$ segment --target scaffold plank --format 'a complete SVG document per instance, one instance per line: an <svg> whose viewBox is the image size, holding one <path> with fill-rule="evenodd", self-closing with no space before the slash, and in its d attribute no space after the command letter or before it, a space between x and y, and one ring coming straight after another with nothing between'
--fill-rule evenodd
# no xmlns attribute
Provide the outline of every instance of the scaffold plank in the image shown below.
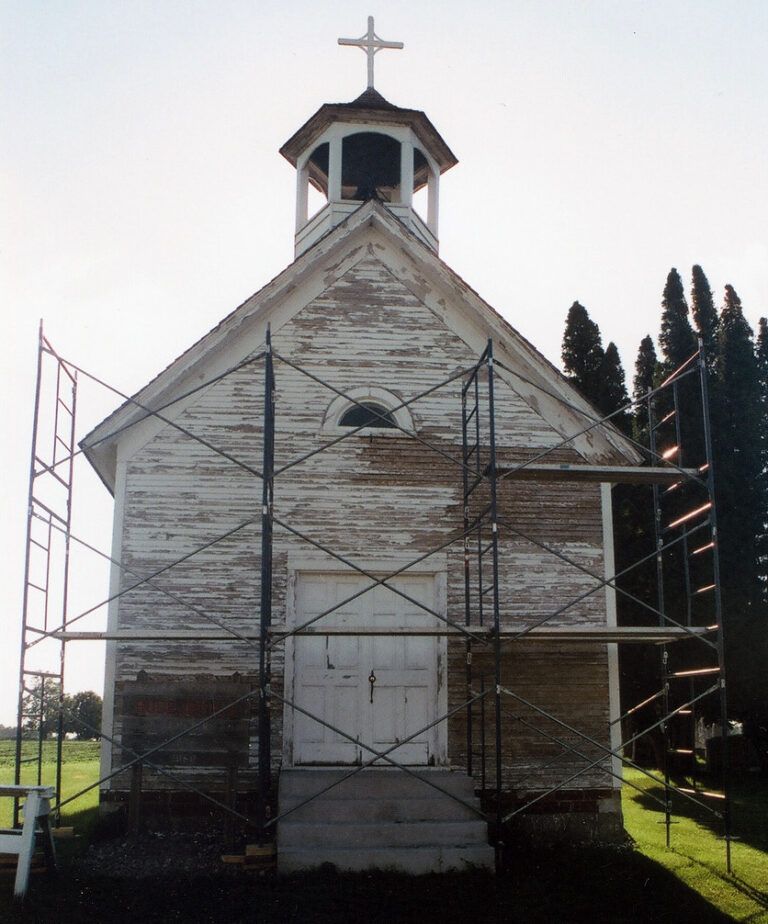
<svg viewBox="0 0 768 924"><path fill-rule="evenodd" d="M699 637L714 631L709 627L676 628L629 626L609 627L601 626L557 627L541 626L526 630L525 626L501 628L501 640L513 641L519 638L528 641L618 643L654 643L671 642L692 637ZM219 629L142 630L137 629L112 631L63 631L52 633L50 637L63 641L112 641L135 642L168 641L227 641L231 642L258 641L258 633L242 633L236 636ZM452 628L411 627L404 628L392 627L383 628L369 627L324 627L314 626L294 633L284 627L274 627L269 631L272 636L300 635L305 636L373 636L466 637ZM464 628L478 637L490 638L493 634L492 627L471 625Z"/></svg>
<svg viewBox="0 0 768 924"><path fill-rule="evenodd" d="M519 466L498 466L498 476L508 479L546 481L575 481L605 483L652 484L666 485L690 478L699 478L699 472L695 469L681 469L669 466L635 466L623 465L609 466L566 463L532 463L528 465L523 464Z"/></svg>

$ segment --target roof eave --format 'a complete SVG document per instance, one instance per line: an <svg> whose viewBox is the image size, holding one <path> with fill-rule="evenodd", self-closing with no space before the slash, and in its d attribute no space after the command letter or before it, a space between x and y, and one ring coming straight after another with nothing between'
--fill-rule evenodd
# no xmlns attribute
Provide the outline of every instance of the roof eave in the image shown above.
<svg viewBox="0 0 768 924"><path fill-rule="evenodd" d="M457 164L458 160L429 119L423 111L396 108L388 109L347 108L344 104L324 104L284 143L279 152L295 167L301 154L309 148L315 139L319 137L328 125L335 121L341 121L365 124L402 124L409 125L432 157L438 164L441 174Z"/></svg>

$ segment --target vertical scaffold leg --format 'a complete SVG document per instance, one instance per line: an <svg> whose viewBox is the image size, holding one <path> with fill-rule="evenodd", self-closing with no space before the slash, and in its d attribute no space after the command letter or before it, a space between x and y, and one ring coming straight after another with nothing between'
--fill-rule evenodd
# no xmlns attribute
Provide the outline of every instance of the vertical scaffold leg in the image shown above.
<svg viewBox="0 0 768 924"><path fill-rule="evenodd" d="M502 767L502 742L501 721L502 717L501 694L501 649L498 565L498 529L496 439L495 428L493 342L489 339L487 349L489 444L489 461L488 472L490 491L490 514L492 534L491 547L492 554L493 620L494 631L495 725L496 813L496 844L495 851L497 872L501 871L503 864L503 848L502 831L503 817L502 794L503 790Z"/></svg>
<svg viewBox="0 0 768 924"><path fill-rule="evenodd" d="M260 843L265 845L267 838L266 824L271 782L271 731L269 694L270 690L270 666L268 656L269 630L271 625L272 587L273 480L274 476L274 405L275 398L273 360L271 344L271 333L268 327L266 338L264 388L264 416L262 486L260 620L258 720L258 808L257 820Z"/></svg>
<svg viewBox="0 0 768 924"><path fill-rule="evenodd" d="M707 374L707 370L702 341L699 338L699 365L706 464L707 468L707 488L711 505L710 514L712 540L714 544L712 552L714 587L715 617L717 627L717 648L720 682L719 697L722 746L722 777L721 782L724 799L723 815L727 873L732 874L731 843L732 838L730 796L730 750L728 737L729 731L727 705L725 648L726 637L723 621L723 613L720 578L719 543L714 478L714 468Z"/></svg>

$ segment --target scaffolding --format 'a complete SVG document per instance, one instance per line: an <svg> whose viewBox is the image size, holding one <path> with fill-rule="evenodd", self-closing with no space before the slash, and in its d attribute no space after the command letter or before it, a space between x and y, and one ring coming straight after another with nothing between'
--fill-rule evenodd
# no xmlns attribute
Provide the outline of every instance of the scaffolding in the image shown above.
<svg viewBox="0 0 768 924"><path fill-rule="evenodd" d="M86 792L128 771L140 793L142 767L150 768L254 831L261 844L269 841L283 817L369 767L389 765L477 811L397 757L397 750L435 726L462 714L466 721L466 771L475 781L496 848L497 868L502 866L505 832L519 815L589 772L622 779L614 763L630 766L663 787L664 799L648 794L663 809L669 845L674 799L686 800L722 821L728 872L731 868L731 827L728 794L728 733L723 626L706 365L702 348L644 398L651 446L638 444L646 465L595 465L547 460L582 436L608 426L620 412L597 418L583 406L568 405L585 423L554 446L512 464L499 460L494 386L498 372L565 405L565 399L495 359L492 340L476 361L390 409L387 422L455 469L462 503L456 527L442 542L382 576L277 516L275 497L284 473L361 432L379 412L275 350L268 330L264 347L229 369L160 407L148 408L55 353L40 328L32 458L15 777L19 784L22 766L21 729L28 718L31 649L44 643L58 646L59 672L38 672L41 680L53 675L59 682L56 812ZM243 469L261 483L261 511L150 575L139 573L86 543L72 531L72 460L83 450L74 448L76 384L86 378L106 387L135 407L141 421L153 417ZM108 745L122 748L123 763L86 788L64 800L61 790L64 662L68 643L85 639L113 641L230 641L249 648L259 666L256 688L208 714L165 741L140 752L101 732ZM341 729L271 687L271 657L288 639L368 634L435 636L464 642L464 699L394 746L380 751L361 741L358 729ZM608 744L521 695L502 676L503 651L521 640L606 645L633 643L659 646L659 690L611 721L615 727L653 702L661 714L619 743ZM615 575L600 575L553 545L537 538L500 514L498 494L500 483L531 480L651 486L655 547ZM254 701L257 713L258 760L255 814L242 811L162 765L161 750L242 703ZM132 580L98 606L147 586L209 622L211 629L78 631L71 626L99 606L73 616L67 610L69 544L77 542L106 559ZM157 582L160 575L254 523L260 523L261 573L259 624L244 633ZM274 709L301 714L364 750L369 755L342 777L284 813L271 812L274 769L270 746ZM262 464L260 471L174 421L165 410L247 366L262 370L264 391ZM296 626L272 625L274 532L281 531L368 581L364 589ZM499 550L506 537L516 537L592 579L591 589L521 627L505 624L500 588ZM367 413L369 420L276 468L275 455L281 365ZM503 747L510 728L522 725L558 749L554 758L531 772L554 768L563 756L578 758L585 766L515 805L505 801ZM394 583L398 577L448 548L460 548L463 556L464 619L455 619L411 596ZM320 622L345 604L381 586L432 616L434 627L391 630L335 628ZM700 703L715 699L722 736L719 791L681 784L672 761L684 755L695 772L695 720ZM398 422L394 415L445 388L460 388L461 453ZM608 589L640 606L653 623L627 626L550 625L584 598ZM40 542L31 526L38 521L64 542L61 620L51 626L49 583L33 581L30 563L35 549L41 550L49 572L51 542ZM51 361L56 371L53 454L41 455L38 423L45 412L39 370ZM660 777L626 756L631 744L658 731L665 741ZM656 566L656 602L640 599L623 586L628 575L649 562ZM65 492L64 512L43 504L38 485L53 478ZM476 650L490 654L492 672L475 670ZM41 597L43 606L33 611L33 592ZM35 757L40 777L42 746ZM692 414L683 402L696 404Z"/></svg>
<svg viewBox="0 0 768 924"><path fill-rule="evenodd" d="M17 787L21 781L22 766L27 762L35 765L37 786L41 785L47 698L56 697L56 769L55 784L56 804L60 802L62 775L63 705L65 674L65 642L52 638L51 621L60 620L60 628L66 631L68 619L69 570L78 375L55 351L45 336L41 321L38 336L38 349L27 511L26 549L24 571L14 782ZM22 736L25 723L37 722L37 746L35 756L28 758L22 757ZM16 797L13 812L13 826L19 828L19 801ZM52 399L46 403L42 401L44 390Z"/></svg>

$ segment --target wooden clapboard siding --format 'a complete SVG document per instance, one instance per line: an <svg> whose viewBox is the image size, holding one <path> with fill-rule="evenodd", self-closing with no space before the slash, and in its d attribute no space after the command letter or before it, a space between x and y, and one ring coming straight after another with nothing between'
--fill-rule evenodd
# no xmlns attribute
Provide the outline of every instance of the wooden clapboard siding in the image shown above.
<svg viewBox="0 0 768 924"><path fill-rule="evenodd" d="M227 626L238 632L254 630L259 620L261 479L171 427L164 427L127 460L122 557L127 567L142 575L156 571L249 519L254 524L156 577L155 584L182 599L183 603L145 585L123 596L119 606L119 628L161 628ZM350 560L419 556L462 530L460 381L455 381L415 403L410 410L419 435L440 447L445 456L404 435L355 435L279 475L275 490L275 515ZM272 335L276 351L344 392L362 385L387 389L405 401L476 361L476 354L381 263L367 255ZM500 564L501 617L505 625L523 627L546 616L596 585L596 580L530 542L548 543L595 574L603 572L599 485L506 481L499 485L499 515L527 535L527 539L502 529ZM504 648L505 683L607 743L607 666L604 646L520 646ZM262 463L263 365L259 363L232 374L198 395L177 418L178 424L258 471ZM259 654L255 642L120 642L116 662L116 681L121 690L143 671L180 691L197 676L224 679L237 675L254 678ZM323 431L324 414L336 393L279 360L276 364L276 467L331 441L337 434ZM500 461L510 464L550 450L549 461L578 461L580 457L501 377L496 379L496 422ZM504 773L508 784L551 757L552 744L513 724L505 736ZM276 526L274 538L274 625L284 624L289 557L312 553L312 547ZM449 617L464 620L463 552L459 542L447 549ZM605 623L604 593L600 590L551 620L553 625ZM463 643L449 644L448 707L465 700ZM450 723L449 752L453 763L464 763L463 715ZM531 790L583 763L571 757L530 781ZM281 756L282 708L273 709L273 758L277 767ZM204 749L196 749L202 764L184 772L197 779L215 778L221 767L204 763ZM284 652L279 646L272 655L273 689L283 691ZM119 695L114 719L117 739L126 728ZM257 749L251 722L247 764L253 768ZM576 782L584 788L606 783L592 773ZM488 501L483 487L472 500L474 508ZM123 575L123 588L135 582L134 575ZM479 670L490 664L478 653Z"/></svg>
<svg viewBox="0 0 768 924"><path fill-rule="evenodd" d="M517 642L503 648L502 684L513 693L582 733L607 746L608 700L603 679L607 673L605 647L592 645L528 644ZM536 732L530 726L542 729L551 736L578 748L592 760L599 760L601 769L595 768L570 783L569 788L609 788L609 779L604 771L609 765L604 753L597 747L510 696L502 697L502 763L504 784L513 789L536 791L555 785L585 765L584 761L566 752L562 746ZM464 697L464 645L452 639L449 648L449 680L451 699L460 703ZM466 714L463 710L449 721L453 760L461 766L466 762ZM485 688L493 690L493 666L491 653L476 645L473 652L473 668L476 675L474 690L480 692L480 675L486 676ZM486 699L487 774L493 781L494 711L493 697L490 693ZM475 747L479 748L479 725L480 707L478 703L474 710L476 727ZM475 777L479 777L479 757L474 762ZM551 767L544 768L556 755L559 759Z"/></svg>

